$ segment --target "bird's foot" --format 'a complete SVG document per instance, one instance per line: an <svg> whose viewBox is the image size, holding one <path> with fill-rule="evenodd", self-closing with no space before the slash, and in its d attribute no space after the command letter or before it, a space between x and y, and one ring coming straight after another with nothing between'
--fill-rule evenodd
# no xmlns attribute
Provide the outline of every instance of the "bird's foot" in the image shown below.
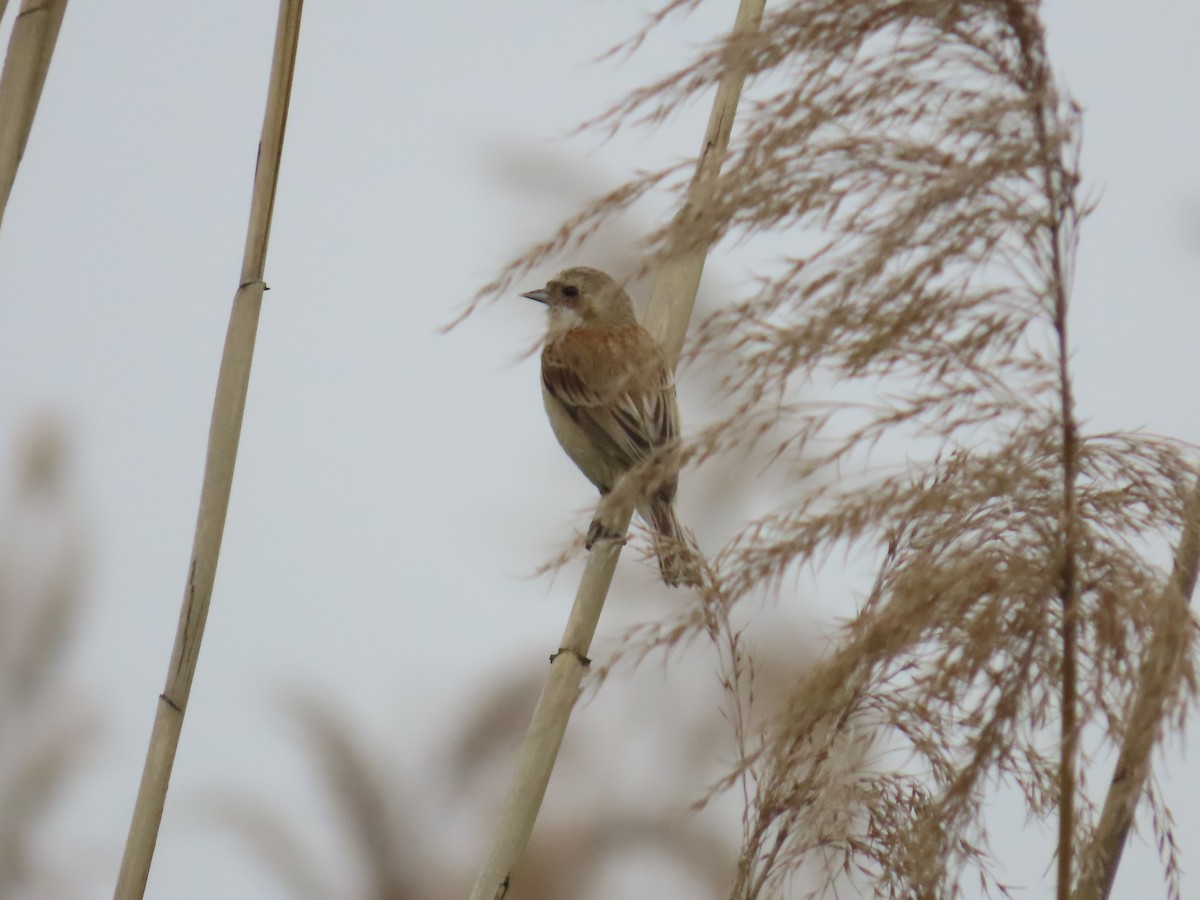
<svg viewBox="0 0 1200 900"><path fill-rule="evenodd" d="M616 542L623 545L627 542L619 530L597 518L591 522L585 541L585 549L590 551L597 542Z"/></svg>

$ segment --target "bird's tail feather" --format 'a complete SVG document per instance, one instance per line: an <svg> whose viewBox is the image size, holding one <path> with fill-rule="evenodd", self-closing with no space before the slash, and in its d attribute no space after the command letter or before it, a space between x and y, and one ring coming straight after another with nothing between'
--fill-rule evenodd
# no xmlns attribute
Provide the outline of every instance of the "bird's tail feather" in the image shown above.
<svg viewBox="0 0 1200 900"><path fill-rule="evenodd" d="M702 569L700 553L693 538L682 526L675 515L673 504L657 499L650 502L642 512L652 529L654 550L658 558L661 575L667 584L673 586L699 587L702 583Z"/></svg>

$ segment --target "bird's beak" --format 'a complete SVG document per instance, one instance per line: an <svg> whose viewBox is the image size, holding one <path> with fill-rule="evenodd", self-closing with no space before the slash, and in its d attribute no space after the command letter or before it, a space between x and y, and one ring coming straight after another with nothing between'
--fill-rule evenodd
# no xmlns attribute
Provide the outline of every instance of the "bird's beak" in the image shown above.
<svg viewBox="0 0 1200 900"><path fill-rule="evenodd" d="M538 289L521 294L522 297L546 304L548 304L550 299L549 293L544 289Z"/></svg>

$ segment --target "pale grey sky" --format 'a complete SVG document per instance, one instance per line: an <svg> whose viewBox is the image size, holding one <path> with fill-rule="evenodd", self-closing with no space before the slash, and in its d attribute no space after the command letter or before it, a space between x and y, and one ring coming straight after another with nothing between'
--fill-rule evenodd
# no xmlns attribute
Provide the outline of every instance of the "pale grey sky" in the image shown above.
<svg viewBox="0 0 1200 900"><path fill-rule="evenodd" d="M267 293L220 572L149 893L151 898L283 897L240 848L196 823L196 800L215 784L251 787L316 817L320 806L300 788L305 762L272 706L274 689L297 683L318 688L418 766L425 747L497 664L555 647L578 568L570 567L553 583L525 579L591 500L592 492L555 445L541 413L535 362L518 358L542 328L539 310L517 299L488 307L449 337L436 332L509 255L553 227L570 204L525 197L499 180L497 158L518 148L574 159L602 174L596 192L630 172L694 153L706 112L695 108L649 138L638 133L609 143L560 137L636 85L682 61L702 38L726 30L735 5L708 3L682 27L668 26L626 65L588 62L641 24L643 5L624 1L408 4L308 0L267 268ZM94 849L83 862L86 897L108 897L174 632L193 529L215 374L240 261L276 13L271 3L72 3L0 239L0 433L12 435L34 410L61 411L75 440L76 476L93 538L93 593L74 663L83 699L109 722L91 775L64 802L63 830ZM1083 170L1101 205L1085 226L1072 315L1080 411L1094 429L1135 427L1200 441L1196 396L1200 258L1199 5L1185 0L1046 0L1051 49L1060 78L1086 110ZM1184 858L1200 859L1199 769L1174 752L1168 765ZM1154 851L1140 841L1130 850L1122 885L1158 884ZM718 256L709 265L710 290L740 281ZM655 591L652 571L622 572L627 584ZM1042 876L1040 855L1022 877Z"/></svg>

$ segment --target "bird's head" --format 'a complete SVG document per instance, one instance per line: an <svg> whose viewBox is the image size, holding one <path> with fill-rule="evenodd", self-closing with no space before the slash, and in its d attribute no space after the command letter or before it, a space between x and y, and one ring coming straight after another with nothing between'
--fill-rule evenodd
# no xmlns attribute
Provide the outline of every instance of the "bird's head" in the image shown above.
<svg viewBox="0 0 1200 900"><path fill-rule="evenodd" d="M619 326L637 322L631 300L625 290L610 276L599 270L587 267L575 267L564 270L548 282L544 288L524 293L523 297L545 303L549 309L552 323L567 328L583 325Z"/></svg>

